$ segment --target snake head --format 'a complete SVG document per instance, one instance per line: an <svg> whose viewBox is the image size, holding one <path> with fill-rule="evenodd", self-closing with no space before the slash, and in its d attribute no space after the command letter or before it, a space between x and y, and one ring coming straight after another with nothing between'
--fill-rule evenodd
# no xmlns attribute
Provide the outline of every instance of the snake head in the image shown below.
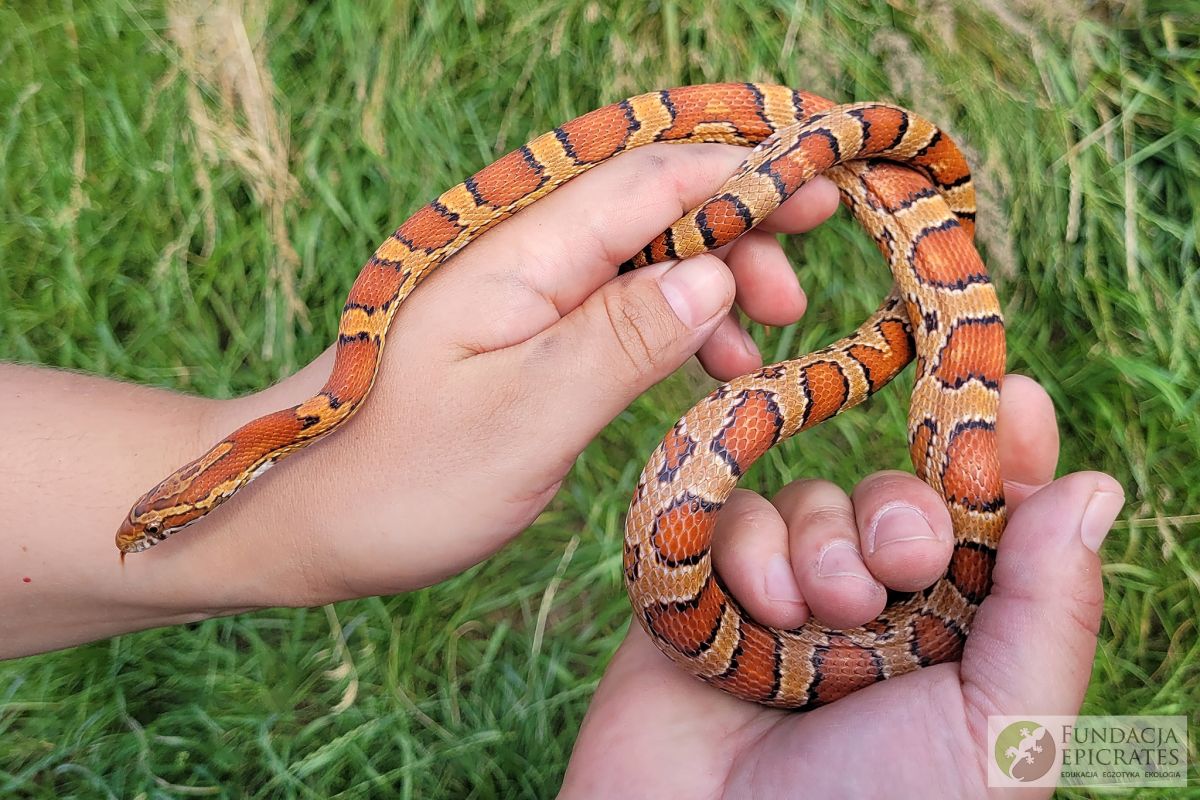
<svg viewBox="0 0 1200 800"><path fill-rule="evenodd" d="M116 544L122 555L141 552L164 540L183 526L170 527L154 512L143 515L136 515L133 510L121 524L116 535Z"/></svg>
<svg viewBox="0 0 1200 800"><path fill-rule="evenodd" d="M232 449L232 443L222 442L210 452L180 468L138 499L122 522L116 535L116 545L123 555L141 552L163 541L171 535L201 518L230 494L220 487L214 488L209 485L219 476L210 475L209 470Z"/></svg>
<svg viewBox="0 0 1200 800"><path fill-rule="evenodd" d="M173 476L150 491L137 501L121 524L116 535L116 544L122 555L141 552L163 541L171 535L203 516L203 512L195 505L184 501L179 490L172 483Z"/></svg>

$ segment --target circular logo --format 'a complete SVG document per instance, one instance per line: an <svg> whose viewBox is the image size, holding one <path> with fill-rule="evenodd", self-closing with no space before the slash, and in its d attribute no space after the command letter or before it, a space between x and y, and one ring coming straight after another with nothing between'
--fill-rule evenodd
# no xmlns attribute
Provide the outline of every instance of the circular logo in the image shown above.
<svg viewBox="0 0 1200 800"><path fill-rule="evenodd" d="M1021 782L1035 781L1046 775L1055 762L1056 750L1052 735L1048 729L1034 721L1020 721L1007 726L996 739L994 756L1001 771L1012 779Z"/></svg>

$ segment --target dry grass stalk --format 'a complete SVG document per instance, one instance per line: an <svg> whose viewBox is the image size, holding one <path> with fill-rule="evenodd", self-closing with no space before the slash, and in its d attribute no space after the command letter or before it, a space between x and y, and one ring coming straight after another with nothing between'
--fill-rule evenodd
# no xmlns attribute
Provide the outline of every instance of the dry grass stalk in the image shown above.
<svg viewBox="0 0 1200 800"><path fill-rule="evenodd" d="M307 310L298 293L299 256L290 241L286 220L288 204L298 191L298 184L290 171L288 121L275 109L275 88L266 60L265 24L266 4L263 0L174 0L168 7L168 34L178 50L182 74L188 79L187 106L200 152L209 163L230 162L246 179L261 209L274 251L268 269L268 285L263 357L272 358L281 318L289 345L296 323L308 327Z"/></svg>

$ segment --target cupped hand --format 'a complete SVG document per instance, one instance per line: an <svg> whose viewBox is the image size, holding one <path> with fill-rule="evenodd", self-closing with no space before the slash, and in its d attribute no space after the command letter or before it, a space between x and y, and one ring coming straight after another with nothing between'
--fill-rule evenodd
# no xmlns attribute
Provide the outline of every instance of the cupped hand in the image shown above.
<svg viewBox="0 0 1200 800"><path fill-rule="evenodd" d="M640 393L672 372L694 353L717 378L728 379L760 365L760 355L731 310L734 303L750 318L772 326L793 323L804 311L805 298L774 234L807 231L834 213L837 189L822 177L803 188L759 227L726 249L677 263L652 266L618 277L618 266L716 189L742 163L746 149L718 145L654 145L630 152L583 175L484 235L429 278L402 306L393 323L374 393L342 431L279 466L205 521L211 546L221 550L224 563L252 560L267 603L314 604L349 597L394 593L430 584L486 558L527 527L550 500L585 445ZM298 402L317 390L331 369L330 351L295 376L260 394L224 405L205 427L214 441L248 419ZM222 538L214 524L257 513L262 524L237 526L244 534ZM268 571L261 562L269 547L287 560Z"/></svg>
<svg viewBox="0 0 1200 800"><path fill-rule="evenodd" d="M979 610L960 663L940 664L878 684L806 714L773 710L732 698L684 673L657 650L639 626L633 625L601 682L580 733L564 783L562 797L680 798L711 797L974 797L988 795L985 741L988 715L1077 714L1089 679L1102 607L1099 548L1124 500L1120 485L1100 472L1077 473L1053 481L1058 454L1058 435L1050 399L1035 382L1009 375L1003 385L998 423L1001 466L1010 519L999 548L992 591ZM715 566L743 606L761 622L793 628L812 616L838 628L866 623L885 605L885 587L908 591L928 585L945 571L953 542L949 517L939 497L915 476L886 471L863 480L849 496L823 480L800 481L787 486L771 501L742 491L724 509L714 541Z"/></svg>

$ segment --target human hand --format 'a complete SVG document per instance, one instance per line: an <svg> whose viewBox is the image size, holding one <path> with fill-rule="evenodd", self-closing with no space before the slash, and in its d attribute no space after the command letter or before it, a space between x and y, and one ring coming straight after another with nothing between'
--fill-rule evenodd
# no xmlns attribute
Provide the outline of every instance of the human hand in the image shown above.
<svg viewBox="0 0 1200 800"><path fill-rule="evenodd" d="M1052 481L1058 456L1058 435L1050 399L1034 381L1009 375L1002 388L998 427L1001 467L1010 519L999 549L992 590L979 610L960 663L940 664L875 685L829 705L804 714L768 709L727 696L684 673L657 650L639 626L633 625L606 672L580 732L564 783L562 797L788 797L801 792L813 796L970 797L986 795L986 725L988 715L1077 714L1090 674L1102 608L1099 548L1124 500L1120 485L1103 473L1077 473ZM761 622L783 628L799 625L811 614L839 628L865 623L883 607L883 586L906 591L931 584L945 570L953 544L949 517L940 498L915 476L887 471L865 478L849 497L825 481L799 481L784 488L772 502L742 491L723 510L712 549L717 569L740 602Z"/></svg>
<svg viewBox="0 0 1200 800"><path fill-rule="evenodd" d="M758 322L781 326L799 318L805 299L773 233L807 231L832 214L838 203L836 187L822 177L802 189L758 229L714 255L645 268L615 279L618 265L722 184L746 155L745 149L715 145L655 146L632 151L574 180L482 237L430 278L404 304L394 319L377 385L362 411L338 434L281 464L197 528L134 560L181 557L199 570L207 557L220 560L228 606L322 603L349 597L394 593L431 584L484 559L527 527L550 500L582 449L628 403L695 353L714 377L730 378L759 366L759 354L730 311L733 302ZM258 395L224 404L206 420L207 438L217 440L250 418L296 403L317 390L331 368L329 351L297 375Z"/></svg>

